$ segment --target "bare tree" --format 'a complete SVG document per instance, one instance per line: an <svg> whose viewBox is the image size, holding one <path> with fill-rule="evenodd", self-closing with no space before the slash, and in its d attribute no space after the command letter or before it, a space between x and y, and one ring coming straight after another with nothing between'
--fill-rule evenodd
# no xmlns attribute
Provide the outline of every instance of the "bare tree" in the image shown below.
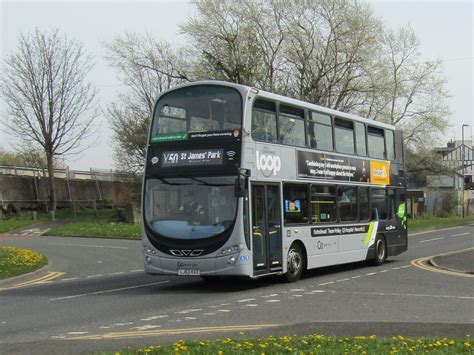
<svg viewBox="0 0 474 355"><path fill-rule="evenodd" d="M92 124L96 114L94 107L95 90L90 83L86 82L86 77L93 65L91 56L86 52L81 44L60 35L59 30L43 31L36 29L34 32L20 35L18 49L5 60L3 68L1 91L8 107L9 115L5 123L10 133L20 139L28 148L38 148L43 150L46 158L48 174L49 198L48 210L53 213L56 209L56 193L54 175L54 155L79 153L82 142L92 133Z"/></svg>
<svg viewBox="0 0 474 355"><path fill-rule="evenodd" d="M446 99L449 97L445 87L446 82L441 73L441 61L421 61L419 51L420 45L412 28L406 27L400 29L396 32L390 30L385 32L383 43L383 51L385 59L386 75L384 86L379 89L379 98L388 98L385 112L374 118L397 126L405 131L405 140L406 144L426 146L427 142L432 140L438 133L442 133L447 128L447 118L450 114Z"/></svg>
<svg viewBox="0 0 474 355"><path fill-rule="evenodd" d="M114 133L113 139L115 146L114 160L118 169L130 172L140 172L143 168L146 151L146 143L148 130L155 102L160 92L168 89L175 85L190 80L188 65L186 60L188 56L182 48L175 49L167 42L155 40L150 34L125 33L124 35L118 35L110 42L105 44L108 62L119 70L121 80L129 90L119 95L119 99L108 107L106 111L110 126Z"/></svg>

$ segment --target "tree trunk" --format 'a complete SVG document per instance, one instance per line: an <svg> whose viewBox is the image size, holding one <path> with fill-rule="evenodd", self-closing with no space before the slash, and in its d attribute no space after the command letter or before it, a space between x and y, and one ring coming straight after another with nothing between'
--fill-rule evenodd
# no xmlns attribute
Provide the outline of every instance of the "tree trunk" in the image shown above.
<svg viewBox="0 0 474 355"><path fill-rule="evenodd" d="M54 173L53 154L49 152L47 152L47 162L48 176L49 196L48 207L48 211L53 217L56 210L56 193L55 182Z"/></svg>

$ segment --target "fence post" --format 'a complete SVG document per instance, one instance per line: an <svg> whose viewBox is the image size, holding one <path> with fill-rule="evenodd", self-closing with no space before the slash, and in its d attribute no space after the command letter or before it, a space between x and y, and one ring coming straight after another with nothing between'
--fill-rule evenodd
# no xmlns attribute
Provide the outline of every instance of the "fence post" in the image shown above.
<svg viewBox="0 0 474 355"><path fill-rule="evenodd" d="M98 213L97 212L97 204L96 200L93 200L92 202L93 212L95 217L97 217Z"/></svg>

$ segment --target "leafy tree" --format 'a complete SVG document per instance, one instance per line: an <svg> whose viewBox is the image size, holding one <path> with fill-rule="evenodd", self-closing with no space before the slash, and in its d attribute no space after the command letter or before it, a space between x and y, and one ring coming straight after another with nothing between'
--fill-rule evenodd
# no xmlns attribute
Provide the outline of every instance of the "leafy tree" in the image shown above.
<svg viewBox="0 0 474 355"><path fill-rule="evenodd" d="M208 0L195 0L196 12L180 28L190 42L181 48L175 48L148 35L125 35L107 46L114 65L119 68L131 90L120 101L121 114L110 115L112 127L129 117L133 120L137 120L136 108L143 107L143 117L139 121L149 120L153 108L146 106L149 102L140 98L145 95L156 98L157 92L181 82L206 79L224 80L256 87L335 109L393 124L405 131L405 142L415 151L444 131L449 114L445 81L441 73L441 63L437 61L423 61L420 55L420 43L409 26L394 30L385 27L367 2L352 0L321 0L313 2L276 0L263 1L249 0L230 1ZM137 128L141 138L124 137L128 143L115 137L120 150L128 151L129 142L143 142L136 156L144 157L145 134ZM140 86L141 90L137 92L135 80L154 75L155 85ZM135 109L125 110L123 105L133 102ZM113 129L119 133L123 129Z"/></svg>
<svg viewBox="0 0 474 355"><path fill-rule="evenodd" d="M82 142L92 133L92 123L97 114L94 109L95 89L85 79L93 65L91 55L87 54L81 44L60 35L59 30L45 31L36 30L30 33L20 35L17 51L7 57L3 65L0 88L8 108L9 115L4 123L11 134L21 140L28 150L42 150L46 159L48 174L49 200L48 209L53 212L56 208L56 193L54 177L54 156L80 152Z"/></svg>
<svg viewBox="0 0 474 355"><path fill-rule="evenodd" d="M159 93L189 79L185 69L187 64L180 58L186 58L185 54L163 41L157 41L149 34L126 33L121 36L117 35L111 42L105 44L108 53L107 59L111 65L119 69L120 73L120 79L130 90L119 95L119 100L111 104L106 111L113 132L116 149L114 157L117 167L121 170L132 172L138 172L142 170L144 160L146 152L146 144L148 131L155 101Z"/></svg>

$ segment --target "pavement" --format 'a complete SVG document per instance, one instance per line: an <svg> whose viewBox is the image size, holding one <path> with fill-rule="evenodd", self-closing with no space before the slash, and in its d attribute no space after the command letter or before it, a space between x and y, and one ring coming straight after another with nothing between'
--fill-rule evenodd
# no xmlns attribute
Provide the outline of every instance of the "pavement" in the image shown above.
<svg viewBox="0 0 474 355"><path fill-rule="evenodd" d="M456 272L468 274L474 274L474 248L463 251L443 254L431 257L429 261L431 265L437 268Z"/></svg>

